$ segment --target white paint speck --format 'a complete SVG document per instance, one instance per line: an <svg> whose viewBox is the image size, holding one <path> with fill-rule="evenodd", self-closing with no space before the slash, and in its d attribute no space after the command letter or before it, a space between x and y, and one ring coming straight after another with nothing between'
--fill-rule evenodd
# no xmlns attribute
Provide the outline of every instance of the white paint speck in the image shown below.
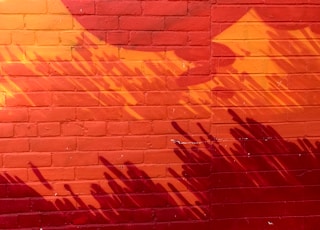
<svg viewBox="0 0 320 230"><path fill-rule="evenodd" d="M268 225L272 226L273 224L274 226L274 223L270 221L268 221Z"/></svg>

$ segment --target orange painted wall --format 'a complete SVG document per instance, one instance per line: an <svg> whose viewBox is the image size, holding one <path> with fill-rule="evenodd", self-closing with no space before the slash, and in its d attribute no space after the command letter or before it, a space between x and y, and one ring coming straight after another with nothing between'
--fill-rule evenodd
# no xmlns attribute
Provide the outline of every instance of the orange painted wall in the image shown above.
<svg viewBox="0 0 320 230"><path fill-rule="evenodd" d="M320 141L320 3L316 0L150 0L0 0L0 229L135 229L144 230L202 229L239 230L274 229L315 230L320 224Z"/></svg>

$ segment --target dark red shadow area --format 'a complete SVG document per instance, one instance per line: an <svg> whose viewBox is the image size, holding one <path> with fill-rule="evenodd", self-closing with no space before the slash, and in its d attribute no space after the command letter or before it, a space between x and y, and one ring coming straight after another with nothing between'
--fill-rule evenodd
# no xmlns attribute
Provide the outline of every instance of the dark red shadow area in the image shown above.
<svg viewBox="0 0 320 230"><path fill-rule="evenodd" d="M308 139L287 140L280 136L278 132L270 126L264 125L250 118L243 120L233 111L228 110L238 125L230 130L234 140L218 140L209 133L199 124L205 135L202 139L205 148L196 145L188 147L188 143L196 143L192 136L183 131L176 123L173 124L188 141L185 145L177 144L176 154L181 158L184 163L182 174L173 170L169 170L179 180L183 181L191 191L199 191L198 171L194 169L206 163L210 165L211 173L207 180L210 185L209 195L210 199L210 226L214 229L313 229L320 224L319 200L320 164L319 158L320 150L320 142L311 143Z"/></svg>
<svg viewBox="0 0 320 230"><path fill-rule="evenodd" d="M177 142L174 152L181 160L182 171L168 164L168 177L162 184L146 170L137 165L128 162L123 165L114 165L104 158L99 159L105 168L104 177L105 183L94 183L90 185L91 195L84 195L75 191L71 184L65 184L64 189L69 195L60 195L54 194L52 186L41 174L41 168L31 165L32 171L38 178L37 190L42 187L46 194L41 194L22 180L7 173L2 174L0 178L0 229L41 228L50 229L196 229L312 229L320 223L319 195L320 173L320 142L306 139L289 140L283 139L275 129L251 119L243 120L230 109L230 113L237 125L229 131L234 138L229 140L220 140L211 135L199 124L203 132L200 143L183 130L176 122L173 126L187 142Z"/></svg>

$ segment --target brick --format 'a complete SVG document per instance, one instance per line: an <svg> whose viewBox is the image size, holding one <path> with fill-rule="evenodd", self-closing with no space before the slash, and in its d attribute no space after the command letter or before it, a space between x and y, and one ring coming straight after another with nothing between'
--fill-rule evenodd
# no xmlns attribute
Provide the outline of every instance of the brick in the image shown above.
<svg viewBox="0 0 320 230"><path fill-rule="evenodd" d="M29 112L29 117L30 115L29 121L32 122L46 122L65 121L71 121L75 120L75 109L71 108L54 108L50 109L46 108L43 108L39 109L31 109Z"/></svg>
<svg viewBox="0 0 320 230"><path fill-rule="evenodd" d="M30 137L37 136L37 125L34 123L18 123L14 125L14 136L17 137Z"/></svg>
<svg viewBox="0 0 320 230"><path fill-rule="evenodd" d="M130 31L130 37L129 44L132 45L151 45L152 41L152 32L142 31Z"/></svg>
<svg viewBox="0 0 320 230"><path fill-rule="evenodd" d="M176 163L180 163L181 161L181 159L175 154L170 150L166 149L162 150L147 150L144 154L144 163L147 164L163 164Z"/></svg>
<svg viewBox="0 0 320 230"><path fill-rule="evenodd" d="M41 225L41 214L37 213L31 213L29 214L23 214L18 215L18 223L20 227L28 228L29 227L40 227Z"/></svg>
<svg viewBox="0 0 320 230"><path fill-rule="evenodd" d="M206 217L205 217L207 213L202 213L203 211L201 206L201 213L199 213L199 208L197 211L196 209L198 208L192 207L187 207L183 208L179 207L171 207L173 208L157 209L155 215L159 221L160 222L179 221L194 219L200 218L198 219L202 220L200 219L206 219Z"/></svg>
<svg viewBox="0 0 320 230"><path fill-rule="evenodd" d="M190 133L197 134L201 133L204 134L204 132L208 132L209 134L214 136L215 135L217 130L216 125L212 127L211 125L211 121L207 119L203 119L199 120L193 119L195 120L189 121L189 127ZM180 126L180 123L179 124Z"/></svg>
<svg viewBox="0 0 320 230"><path fill-rule="evenodd" d="M210 226L208 221L198 221L192 222L188 221L185 221L181 222L175 222L168 224L167 223L163 224L157 224L155 229L159 230L164 229L172 230L178 228L182 228L186 230L191 230L195 228L204 229L210 229Z"/></svg>
<svg viewBox="0 0 320 230"><path fill-rule="evenodd" d="M55 212L51 213L45 213L41 214L41 220L42 226L64 226L66 222L66 217L64 213L58 212Z"/></svg>
<svg viewBox="0 0 320 230"><path fill-rule="evenodd" d="M22 212L27 212L29 211L30 203L29 199L25 198L21 199L9 198L5 199L2 199L0 200L1 204L0 213L3 214L10 214ZM12 205L12 201L13 203L15 199L17 201L15 205Z"/></svg>
<svg viewBox="0 0 320 230"><path fill-rule="evenodd" d="M93 93L87 94L89 93L82 93L78 92L76 93L57 93L53 94L52 101L53 101L52 104L56 106L97 106L99 103L99 96L97 93Z"/></svg>
<svg viewBox="0 0 320 230"><path fill-rule="evenodd" d="M163 149L167 147L167 137L163 135L158 135L156 136L151 136L149 137L150 141L150 149Z"/></svg>
<svg viewBox="0 0 320 230"><path fill-rule="evenodd" d="M301 74L295 75L293 74L288 76L288 88L293 90L296 89L319 89L320 87L319 82L317 79L320 77L316 76L307 74L299 75Z"/></svg>
<svg viewBox="0 0 320 230"><path fill-rule="evenodd" d="M5 101L6 99L5 94L3 94L1 95L0 93L0 106L5 106Z"/></svg>
<svg viewBox="0 0 320 230"><path fill-rule="evenodd" d="M1 138L6 137L13 137L14 133L14 125L9 123L0 123L0 136Z"/></svg>
<svg viewBox="0 0 320 230"><path fill-rule="evenodd" d="M58 17L54 15L33 15L29 14L24 17L24 20L26 28L30 29L41 30L61 30L72 29L73 25L72 24L72 17L68 15L59 15L59 17Z"/></svg>
<svg viewBox="0 0 320 230"><path fill-rule="evenodd" d="M33 152L35 153L12 153L4 154L3 157L4 165L5 167L14 168L21 168L26 167L24 168L30 167L30 163L31 163L38 166L36 167L50 166L51 164L51 154L49 153L37 153Z"/></svg>
<svg viewBox="0 0 320 230"><path fill-rule="evenodd" d="M99 44L100 45L105 45L106 43L106 32L103 30L83 30L82 26L79 30L83 36L83 44L91 46L93 45L95 48L95 45ZM95 37L99 39L99 40L93 38ZM104 52L107 50L103 50ZM85 49L87 49L86 47ZM98 51L97 49L96 51ZM87 56L86 58L88 58Z"/></svg>
<svg viewBox="0 0 320 230"><path fill-rule="evenodd" d="M100 165L101 166L79 166L75 168L75 178L79 180L99 180L105 179L104 175L103 175L105 171L105 167Z"/></svg>
<svg viewBox="0 0 320 230"><path fill-rule="evenodd" d="M185 89L185 90L192 86L193 90L208 90L210 87L210 83L212 79L212 76L208 75L200 76L202 75L190 75L188 76L182 76L178 78L175 79L173 78L168 79L167 85L170 90L181 90Z"/></svg>
<svg viewBox="0 0 320 230"><path fill-rule="evenodd" d="M106 123L102 121L98 122L84 122L84 126L83 127L85 131L85 134L89 136L105 136L106 132Z"/></svg>
<svg viewBox="0 0 320 230"><path fill-rule="evenodd" d="M76 140L75 138L67 137L69 138L63 137L65 138L57 137L45 137L41 138L34 138L30 139L30 147L31 151L48 152L57 151L71 151L76 149Z"/></svg>
<svg viewBox="0 0 320 230"><path fill-rule="evenodd" d="M212 99L212 92L207 91L203 91L199 90L193 92L190 98L190 103L194 105L215 105L215 101L213 97Z"/></svg>
<svg viewBox="0 0 320 230"><path fill-rule="evenodd" d="M144 74L148 75L148 80L146 77L137 77L139 76L134 77L128 76L130 77L124 77L122 83L125 88L129 91L137 91L142 90L142 89L147 91L150 90L165 90L166 88L166 84L165 80L161 77L153 76L149 76L149 75L153 75L156 71L146 72L146 70L144 70ZM147 68L148 70L150 64L152 67L152 63L150 63L146 62L145 65L141 65L143 69ZM170 68L172 64L173 67L175 63L170 62L169 63ZM166 69L165 72L169 71L170 70Z"/></svg>
<svg viewBox="0 0 320 230"><path fill-rule="evenodd" d="M65 221L69 223L71 223L75 225L88 225L92 223L99 223L99 220L104 218L100 217L102 216L96 215L94 211L93 212L91 215L86 214L85 211L77 211L79 212L75 212L71 213L65 217L66 219Z"/></svg>
<svg viewBox="0 0 320 230"><path fill-rule="evenodd" d="M7 45L11 44L11 31L0 31L0 45Z"/></svg>
<svg viewBox="0 0 320 230"><path fill-rule="evenodd" d="M95 151L99 150L103 151L112 150L117 150L122 148L122 138L120 137L85 137L81 138L78 138L77 143L78 141L78 150L83 151Z"/></svg>
<svg viewBox="0 0 320 230"><path fill-rule="evenodd" d="M120 120L122 117L122 109L118 107L93 107L88 108L78 108L77 111L77 119L81 120L90 121L97 121L116 120Z"/></svg>
<svg viewBox="0 0 320 230"><path fill-rule="evenodd" d="M23 183L17 183L15 184L13 183L7 186L7 193L10 194L10 197L15 198L29 198L40 197L40 193L43 196L49 195L48 196L52 195L52 188L46 181L42 179L41 182L36 182L30 183L29 181L27 185Z"/></svg>
<svg viewBox="0 0 320 230"><path fill-rule="evenodd" d="M132 215L132 219L134 223L145 223L152 222L154 218L154 211L151 209L141 209L137 212L133 212ZM151 227L152 228L151 224L148 226L146 223L145 229L147 229ZM137 226L136 226L137 228L139 227Z"/></svg>
<svg viewBox="0 0 320 230"><path fill-rule="evenodd" d="M128 44L129 39L128 39L129 37L128 32L108 32L107 35L107 43L114 45L123 45Z"/></svg>
<svg viewBox="0 0 320 230"><path fill-rule="evenodd" d="M57 2L54 0L48 0L47 3L47 9L48 13L53 14L66 14L70 12L66 6L67 5L62 4L62 2ZM70 5L76 5L76 1L70 1L68 2L72 2L74 3Z"/></svg>
<svg viewBox="0 0 320 230"><path fill-rule="evenodd" d="M90 88L86 88L89 87L80 83L84 80L78 76L85 76L89 74L92 75L96 74L96 70L92 63L90 62L77 62L77 64L68 62L69 61L58 61L60 62L56 62L50 63L49 73L52 75L57 76L63 76L63 78L51 79L46 80L50 82L50 81L55 83L55 86L51 86L50 89L54 89L58 90L61 86L61 89L67 89L65 90L71 89L69 90L79 89L79 91L86 91ZM64 76L77 76L70 79L68 79ZM78 68L77 65L83 66L83 68ZM55 87L57 88L52 88Z"/></svg>
<svg viewBox="0 0 320 230"><path fill-rule="evenodd" d="M79 31L74 31L70 30L72 31L60 31L59 35L60 43L63 45L81 45L82 43L83 42L79 41L79 37L82 38L83 41L83 34L78 32Z"/></svg>
<svg viewBox="0 0 320 230"><path fill-rule="evenodd" d="M241 205L237 204L233 205L227 205L224 207L219 207L219 205L218 205L212 208L217 210L216 214L217 212L216 218L221 218L219 214L224 213L222 214L231 218L239 218L245 211L245 215L249 217L258 217L273 216L280 215L285 211L286 205L284 204L263 203L259 203L259 206L263 208L262 209L258 211L253 211L255 207L252 207L252 204L245 204ZM228 210L233 210L230 214L230 215L227 214ZM275 206L276 204L277 208L271 208ZM243 209L240 212L239 209Z"/></svg>
<svg viewBox="0 0 320 230"><path fill-rule="evenodd" d="M195 61L208 60L211 55L211 53L210 48L206 47L201 47L192 46L188 47L180 48L175 48L174 50L176 55L186 60L191 61Z"/></svg>
<svg viewBox="0 0 320 230"><path fill-rule="evenodd" d="M130 171L135 170L137 173L137 175L133 175L130 177L135 178L143 178L147 179L152 178L162 178L166 177L167 167L167 165L163 164L142 164L144 165L139 165L139 167L132 165L128 166L128 168ZM157 192L159 192L158 190ZM161 192L161 189L160 190Z"/></svg>
<svg viewBox="0 0 320 230"><path fill-rule="evenodd" d="M82 136L84 132L83 122L66 122L61 124L61 132L63 136Z"/></svg>
<svg viewBox="0 0 320 230"><path fill-rule="evenodd" d="M135 149L147 149L150 145L150 139L146 136L125 136L123 139L123 148L126 149L130 149L128 150Z"/></svg>
<svg viewBox="0 0 320 230"><path fill-rule="evenodd" d="M0 24L0 28L1 30L6 29L14 30L17 29L23 29L24 26L23 21L23 16L21 15L1 15L0 18L1 22Z"/></svg>
<svg viewBox="0 0 320 230"><path fill-rule="evenodd" d="M210 15L211 11L211 9L212 3L211 5L209 1L192 1L188 2L188 15L199 16L205 16Z"/></svg>
<svg viewBox="0 0 320 230"><path fill-rule="evenodd" d="M93 56L92 53L93 53L91 49L88 49L88 47L78 46L74 46L76 47L72 47L72 58L77 61L84 61L82 60L89 61L96 61L98 60L102 62L102 61L106 61L106 57L108 61L108 62L113 61L119 61L118 54L118 48L110 47L107 50L103 49L96 49Z"/></svg>
<svg viewBox="0 0 320 230"><path fill-rule="evenodd" d="M216 5L211 8L211 13L212 17L211 20L215 22L234 22L239 19L244 15L247 13L250 8L246 5L242 5L228 6L220 5Z"/></svg>
<svg viewBox="0 0 320 230"><path fill-rule="evenodd" d="M29 151L29 144L27 139L21 138L16 138L14 139L1 139L0 142L0 152L25 152Z"/></svg>
<svg viewBox="0 0 320 230"><path fill-rule="evenodd" d="M129 150L123 151L124 150L120 151L109 151L101 152L100 151L99 156L101 162L101 158L106 159L113 165L119 165L129 162L133 164L143 163L144 159L144 154L142 151L138 150L133 150L127 151Z"/></svg>
<svg viewBox="0 0 320 230"><path fill-rule="evenodd" d="M99 101L101 105L106 106L104 105L110 106L114 106L133 105L143 105L145 100L144 96L145 97L143 92L110 92L106 91L108 92L101 92L99 96Z"/></svg>
<svg viewBox="0 0 320 230"><path fill-rule="evenodd" d="M13 44L22 45L33 45L35 42L35 33L32 31L28 31L19 30L15 31L12 31L12 42Z"/></svg>
<svg viewBox="0 0 320 230"><path fill-rule="evenodd" d="M169 16L182 15L186 15L187 13L187 2L183 1L171 1L167 2L163 1L145 1L142 3L143 13L145 15L164 15Z"/></svg>
<svg viewBox="0 0 320 230"><path fill-rule="evenodd" d="M176 134L179 132L173 127L172 122L173 121L158 120L160 121L154 121L152 122L152 126L154 133L159 134ZM189 130L188 125L189 122L187 121L179 121L179 126L183 128L185 130Z"/></svg>
<svg viewBox="0 0 320 230"><path fill-rule="evenodd" d="M210 27L210 18L208 17L196 17L192 16L186 17L181 17L171 16L165 18L165 24L164 28L165 30L174 31L208 31Z"/></svg>
<svg viewBox="0 0 320 230"><path fill-rule="evenodd" d="M188 93L182 91L166 92L151 92L153 91L146 93L146 103L149 105L171 105L180 104L178 105L188 104L189 102L189 97Z"/></svg>
<svg viewBox="0 0 320 230"><path fill-rule="evenodd" d="M12 63L7 63L3 64L3 71L6 75L11 76L27 76L31 77L31 76L48 74L49 72L49 65L45 63L34 63L28 62L24 63L18 62L10 62ZM26 84L25 88L20 87L23 89L28 89L29 85L25 83L31 80L29 79L21 79L24 81L22 82L17 81L20 80L16 78L14 82L19 83L21 83L16 85L25 84ZM41 81L38 76L37 80ZM22 51L21 49L20 52ZM17 52L19 51L14 51ZM21 91L20 94L21 96Z"/></svg>
<svg viewBox="0 0 320 230"><path fill-rule="evenodd" d="M28 119L28 113L27 109L23 108L14 108L12 109L1 109L0 112L0 118L2 122L20 122L27 121Z"/></svg>
<svg viewBox="0 0 320 230"><path fill-rule="evenodd" d="M26 55L29 60L34 60L34 61L39 59L40 56L43 61L54 60L66 61L69 60L69 62L72 58L71 53L71 48L66 46L31 46L33 47L28 47L26 50Z"/></svg>
<svg viewBox="0 0 320 230"><path fill-rule="evenodd" d="M27 0L22 2L18 0L11 0L13 1L5 2L1 2L0 5L0 13L5 14L29 14L38 13L36 14L45 13L46 11L46 2L44 1L31 0Z"/></svg>
<svg viewBox="0 0 320 230"><path fill-rule="evenodd" d="M70 12L74 15L93 14L95 13L95 6L94 2L90 1L82 1L70 0L59 2L54 1L56 0L48 0L47 6L48 8L48 12L54 14L65 14Z"/></svg>
<svg viewBox="0 0 320 230"><path fill-rule="evenodd" d="M43 197L32 197L30 200L32 208L31 210L35 212L44 211L51 212L56 210L58 208L53 205L53 203L58 200L57 199L56 197L52 198L47 196L45 200Z"/></svg>
<svg viewBox="0 0 320 230"><path fill-rule="evenodd" d="M179 106L172 106L168 107L168 118L171 119L179 119L204 118L210 118L211 116L211 111L209 111L205 108L201 106L195 106L197 105L193 106L189 107L191 108Z"/></svg>
<svg viewBox="0 0 320 230"><path fill-rule="evenodd" d="M123 135L128 133L129 131L129 126L128 122L116 121L111 121L107 123L107 134L112 135Z"/></svg>
<svg viewBox="0 0 320 230"><path fill-rule="evenodd" d="M71 85L73 85L77 91L87 92L88 91L99 91L102 89L108 88L110 90L119 90L119 84L118 86L120 80L110 77L108 77L108 81L105 79L101 77L91 77L89 78L85 76L81 77L76 77L71 81ZM94 68L92 68L93 72L92 71L92 75L96 75L95 74ZM82 75L86 74L82 72L81 75ZM109 85L112 84L114 85Z"/></svg>
<svg viewBox="0 0 320 230"><path fill-rule="evenodd" d="M305 6L302 8L293 8L289 11L287 11L285 15L282 14L283 10L287 8L286 4L285 6L277 5L272 5L268 7L268 13L265 12L265 7L255 7L256 12L257 12L262 19L267 22L301 22L301 21L305 23L308 22L316 21L317 15L318 10L319 12L319 6L309 7L311 6ZM297 28L302 27L298 25L294 26L290 28ZM280 26L281 28L281 25L277 25Z"/></svg>
<svg viewBox="0 0 320 230"><path fill-rule="evenodd" d="M11 107L22 107L26 106L31 107L40 107L47 106L51 105L51 94L49 93L16 93L11 97L7 97L6 100L6 106Z"/></svg>
<svg viewBox="0 0 320 230"><path fill-rule="evenodd" d="M13 168L7 168L1 170L1 176L0 178L1 184L9 184L7 183L17 184L21 183L23 181L27 181L28 179L28 177L27 168L19 168L21 169Z"/></svg>
<svg viewBox="0 0 320 230"><path fill-rule="evenodd" d="M165 53L162 48L154 47L149 48L143 47L139 48L141 49L135 50L130 50L122 48L120 50L120 54L119 52L120 58L132 61L151 60L161 60L165 59Z"/></svg>
<svg viewBox="0 0 320 230"><path fill-rule="evenodd" d="M53 190L58 192L58 197L59 201L58 202L62 204L63 203L59 200L63 197L65 197L69 198L69 196L75 193L82 196L84 202L85 201L90 199L85 199L91 194L90 190L92 189L92 185L91 182L93 181L86 181L80 180L82 181L68 181L68 182L67 186L66 183L62 181L60 182L55 182L53 185ZM70 211L74 210L77 205L77 201L71 199L69 205L61 205L61 210L66 211ZM58 198L51 198L52 200L56 199ZM70 188L71 189L73 190L71 192Z"/></svg>
<svg viewBox="0 0 320 230"><path fill-rule="evenodd" d="M100 0L96 2L96 13L102 15L114 15L118 16L127 15L140 15L141 13L141 2L139 1L104 1Z"/></svg>
<svg viewBox="0 0 320 230"><path fill-rule="evenodd" d="M59 32L53 31L37 31L36 34L36 41L38 45L58 45L60 42L60 36Z"/></svg>
<svg viewBox="0 0 320 230"><path fill-rule="evenodd" d="M204 32L200 31L202 32L189 32L188 35L188 44L191 45L203 45L208 45L212 42L211 41L210 33L209 33L205 31Z"/></svg>
<svg viewBox="0 0 320 230"><path fill-rule="evenodd" d="M94 165L98 163L98 154L95 152L56 152L52 154L52 166L57 167L68 167L77 166Z"/></svg>
<svg viewBox="0 0 320 230"><path fill-rule="evenodd" d="M81 26L83 26L88 30L99 30L103 31L108 30L118 29L119 25L118 18L117 16L103 16L97 15L91 16L93 15L87 16L86 15L84 16L78 17L77 20L80 24L81 25L75 24L74 29L80 29L84 28Z"/></svg>
<svg viewBox="0 0 320 230"><path fill-rule="evenodd" d="M158 16L157 17L153 16L143 16L139 17L129 16L122 16L121 18L120 16L119 28L123 30L128 30L147 31L154 31L166 29L164 27L164 17Z"/></svg>
<svg viewBox="0 0 320 230"><path fill-rule="evenodd" d="M21 47L15 46L0 46L1 56L1 60L6 60L6 62L11 61L21 61L21 57L25 57L25 48L20 46Z"/></svg>
<svg viewBox="0 0 320 230"><path fill-rule="evenodd" d="M41 168L40 172L41 174L46 180L51 181L57 181L70 180L74 180L75 177L74 168L66 167L62 167L60 168L57 167L53 168ZM32 169L29 169L28 176L29 174L29 180L32 181L37 181L39 180L38 176L31 172Z"/></svg>
<svg viewBox="0 0 320 230"><path fill-rule="evenodd" d="M131 108L125 111L124 110L123 118L127 120L131 120L134 119L134 120L138 117L146 119L155 120L161 120L167 117L167 113L166 108L159 106L132 106L134 107L129 107Z"/></svg>
<svg viewBox="0 0 320 230"><path fill-rule="evenodd" d="M50 122L46 123L39 123L38 126L38 135L41 136L59 136L61 134L60 127L60 123L56 122Z"/></svg>
<svg viewBox="0 0 320 230"><path fill-rule="evenodd" d="M125 205L123 206L126 208L135 208L137 207L137 203L141 205L146 208L152 208L163 207L167 205L168 205L168 199L166 194L160 194L162 193L157 194L133 194L130 196L125 195L120 197ZM134 202L135 201L136 201L138 202Z"/></svg>
<svg viewBox="0 0 320 230"><path fill-rule="evenodd" d="M296 121L317 121L319 120L319 116L316 114L319 114L319 107L317 106L309 106L311 107L294 108L293 107L289 113L288 112L288 117L287 121L291 122Z"/></svg>
<svg viewBox="0 0 320 230"><path fill-rule="evenodd" d="M240 195L238 189L216 189L212 191L212 195L215 194L216 196L212 198L214 203L224 202L226 203L230 203L249 202L253 200L257 202L275 202L280 201L285 199L288 201L297 201L301 200L301 193L305 190L301 187L287 187L283 186L283 187L256 188L243 188L244 194ZM247 197L245 194L250 194L250 197Z"/></svg>
<svg viewBox="0 0 320 230"><path fill-rule="evenodd" d="M153 35L152 41L153 39L153 45L186 45L187 41L187 33L185 32L155 32L151 35Z"/></svg>
<svg viewBox="0 0 320 230"><path fill-rule="evenodd" d="M320 122L316 121L312 121L314 122L308 122L302 127L305 127L307 137L308 136L320 136L318 127L320 127ZM301 132L302 128L299 133L300 133L300 134L304 132Z"/></svg>
<svg viewBox="0 0 320 230"><path fill-rule="evenodd" d="M150 121L130 121L129 124L129 133L133 135L137 135L150 134L152 132L152 128L151 123Z"/></svg>
<svg viewBox="0 0 320 230"><path fill-rule="evenodd" d="M264 3L264 1L262 0L242 0L236 3L241 4L253 4ZM216 0L216 3L219 4L233 4L235 3L231 0Z"/></svg>
<svg viewBox="0 0 320 230"><path fill-rule="evenodd" d="M137 59L133 54L137 54L138 53L137 51L127 50L123 50L121 55L128 55L128 57L132 57L133 60L124 60L124 59L119 62L119 60L112 62L112 60L107 62L100 62L99 70L103 72L99 73L104 73L108 75L115 76L141 76L142 74L142 61ZM125 86L122 85L124 81L119 81L120 79L115 80L117 79L114 77L109 80L114 80L113 88L114 87L116 87L115 91L121 91ZM155 55L151 54L143 54L143 52L139 52L141 54L146 56L147 57L151 57ZM110 83L108 87L112 86L110 85ZM112 93L116 93L114 92L109 92ZM124 93L126 92L121 92Z"/></svg>

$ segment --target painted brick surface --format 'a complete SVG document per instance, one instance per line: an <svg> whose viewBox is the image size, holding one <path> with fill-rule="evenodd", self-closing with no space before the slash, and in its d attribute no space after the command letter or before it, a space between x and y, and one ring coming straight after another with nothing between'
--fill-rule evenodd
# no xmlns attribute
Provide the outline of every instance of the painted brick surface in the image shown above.
<svg viewBox="0 0 320 230"><path fill-rule="evenodd" d="M320 141L320 53L320 3L315 0L175 0L80 0L0 0L0 229L153 229L160 230L183 229L212 229L233 230L280 229L315 230L320 224Z"/></svg>

